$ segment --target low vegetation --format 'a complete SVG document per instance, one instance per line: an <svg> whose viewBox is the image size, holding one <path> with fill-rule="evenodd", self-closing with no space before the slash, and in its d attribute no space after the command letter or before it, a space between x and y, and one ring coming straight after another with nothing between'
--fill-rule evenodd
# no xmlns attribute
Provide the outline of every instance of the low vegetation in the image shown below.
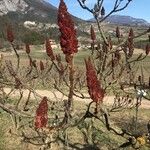
<svg viewBox="0 0 150 150"><path fill-rule="evenodd" d="M59 45L54 42L48 35L39 37L35 32L30 36L25 36L26 39L20 41L19 46L23 47L19 49L16 43L18 42L13 30L12 26L8 25L5 37L2 41L6 43L8 51L3 52L0 59L0 132L0 149L14 150L18 149L35 150L46 150L50 149L54 150L65 149L102 150L135 149L148 150L150 147L150 130L149 111L150 99L149 95L150 83L149 70L148 72L150 58L149 57L150 48L148 36L150 29L145 29L134 31L136 28L127 28L122 36L122 27L117 26L113 30L113 34L103 30L102 22L110 15L126 8L130 4L131 0L116 1L111 11L106 15L103 0L98 0L94 8L87 7L85 1L77 0L82 8L92 13L96 21L97 28L92 25L88 28L90 37L86 40L78 41L76 28L72 19L63 0L61 0L58 9L58 28L60 32L59 37ZM138 41L137 38L148 39L145 44L144 49L136 49L134 44ZM34 43L30 43L33 39ZM1 49L4 51L5 47Z"/></svg>

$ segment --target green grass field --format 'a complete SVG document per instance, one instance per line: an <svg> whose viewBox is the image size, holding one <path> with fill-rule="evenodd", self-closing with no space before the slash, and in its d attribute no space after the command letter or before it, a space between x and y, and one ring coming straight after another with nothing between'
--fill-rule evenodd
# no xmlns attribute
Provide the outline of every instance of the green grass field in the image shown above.
<svg viewBox="0 0 150 150"><path fill-rule="evenodd" d="M115 136L112 132L106 130L106 129L103 124L98 121L94 119L92 120L88 119L78 127L71 128L67 129L67 134L69 135L68 146L67 146L63 149L67 149L69 146L71 150L77 146L82 150L83 146L88 150L92 150L96 149L96 146L100 147L104 150L111 150L111 148L115 148L120 145L126 141L124 138L120 138L119 136ZM21 138L10 133L10 129L12 129L12 132L15 133L15 129L13 132L13 124L11 120L11 116L5 112L1 109L0 110L0 150L18 150L22 149L29 150L36 150L37 148L28 143L24 143ZM132 129L133 121L133 117L132 117L135 113L135 109L131 110L122 111L118 113L111 113L110 118L112 121L112 125L118 128L118 129L122 128L130 130ZM148 81L150 70L149 72L150 64L150 58L149 56L141 62L136 62L134 66L133 65L135 72L136 79L141 73L140 65L141 67L142 65L144 73L143 71L143 73L146 81ZM147 128L146 129L146 124L149 119L149 113L150 113L149 109L140 109L139 114L139 124L138 128L139 132L144 131L144 133L146 132ZM34 46L31 51L31 57L39 62L41 60L46 61L46 59L50 59L46 54L44 49L43 46ZM90 51L85 49L81 49L75 56L75 66L82 69L82 70L85 69L84 59L88 57L90 55ZM79 116L82 116L85 111L86 107L86 104L81 102L76 102L75 105L75 109L78 113ZM29 64L29 61L27 55L24 51L22 51L18 54L20 54L21 64L21 66L25 66ZM63 61L63 63L65 63L64 59L64 55L63 55L61 50L57 49L54 49L54 53L57 54L61 54ZM7 55L4 59L11 60L14 64L16 57L15 59L15 55L11 56ZM45 87L41 85L41 83L37 83L40 84L35 87L41 89L48 89L51 87ZM141 150L147 150L149 149L148 145L141 147ZM88 128L88 125L92 123L91 122L94 124L92 128ZM129 147L125 150L131 150L133 149ZM31 105L34 106L35 102L31 102ZM136 53L133 58L137 57ZM86 141L87 136L88 137L88 141ZM95 142L97 145L92 144ZM24 120L24 123L28 121ZM34 120L32 120L32 123L34 123Z"/></svg>

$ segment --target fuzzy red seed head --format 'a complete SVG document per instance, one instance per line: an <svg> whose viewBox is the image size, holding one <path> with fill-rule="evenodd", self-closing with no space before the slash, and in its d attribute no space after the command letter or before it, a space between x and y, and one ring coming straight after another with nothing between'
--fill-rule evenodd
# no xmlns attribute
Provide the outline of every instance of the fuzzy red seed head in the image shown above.
<svg viewBox="0 0 150 150"><path fill-rule="evenodd" d="M132 38L133 40L134 34L133 29L131 27L129 33L129 38Z"/></svg>
<svg viewBox="0 0 150 150"><path fill-rule="evenodd" d="M30 54L30 46L27 42L25 45L27 55L28 54Z"/></svg>
<svg viewBox="0 0 150 150"><path fill-rule="evenodd" d="M57 54L56 57L57 62L61 62L61 58L60 54Z"/></svg>
<svg viewBox="0 0 150 150"><path fill-rule="evenodd" d="M32 60L32 58L29 58L29 63L30 67L34 67L37 68L36 61L37 60Z"/></svg>
<svg viewBox="0 0 150 150"><path fill-rule="evenodd" d="M40 61L40 70L43 71L44 69L44 65L42 61Z"/></svg>
<svg viewBox="0 0 150 150"><path fill-rule="evenodd" d="M50 42L48 38L47 38L45 43L46 51L47 55L51 58L52 61L55 60L55 56L54 56Z"/></svg>
<svg viewBox="0 0 150 150"><path fill-rule="evenodd" d="M120 30L118 26L116 28L116 37L119 38L121 37L120 32Z"/></svg>
<svg viewBox="0 0 150 150"><path fill-rule="evenodd" d="M134 33L132 28L131 27L129 32L127 44L129 50L128 57L132 57L134 50L134 42L133 37L134 39Z"/></svg>
<svg viewBox="0 0 150 150"><path fill-rule="evenodd" d="M12 29L12 27L11 26L7 26L7 40L12 43L14 40L14 35Z"/></svg>
<svg viewBox="0 0 150 150"><path fill-rule="evenodd" d="M134 43L132 38L129 38L128 41L128 48L129 52L128 53L128 57L132 57L134 50Z"/></svg>
<svg viewBox="0 0 150 150"><path fill-rule="evenodd" d="M150 45L148 43L146 46L146 55L148 55L150 51Z"/></svg>
<svg viewBox="0 0 150 150"><path fill-rule="evenodd" d="M93 26L91 25L90 31L91 39L93 43L95 42L96 38L95 32Z"/></svg>
<svg viewBox="0 0 150 150"><path fill-rule="evenodd" d="M29 58L29 66L32 67L32 60L33 59Z"/></svg>
<svg viewBox="0 0 150 150"><path fill-rule="evenodd" d="M38 107L36 111L35 126L37 128L41 128L46 127L48 120L48 110L47 97L43 97L43 98Z"/></svg>
<svg viewBox="0 0 150 150"><path fill-rule="evenodd" d="M85 60L86 68L86 75L88 90L90 96L93 101L97 103L98 102L102 101L104 97L104 91L101 87L99 80L98 80L95 68L94 68L90 59L90 58L87 60Z"/></svg>
<svg viewBox="0 0 150 150"><path fill-rule="evenodd" d="M58 14L58 24L61 35L60 36L60 42L61 48L64 54L66 55L70 55L76 53L77 53L78 49L77 50L78 46L78 41L76 37L76 29L75 29L73 21L70 15L67 10L67 8L63 0L61 0L59 5Z"/></svg>
<svg viewBox="0 0 150 150"><path fill-rule="evenodd" d="M142 77L140 76L138 76L138 81L141 82L142 81Z"/></svg>

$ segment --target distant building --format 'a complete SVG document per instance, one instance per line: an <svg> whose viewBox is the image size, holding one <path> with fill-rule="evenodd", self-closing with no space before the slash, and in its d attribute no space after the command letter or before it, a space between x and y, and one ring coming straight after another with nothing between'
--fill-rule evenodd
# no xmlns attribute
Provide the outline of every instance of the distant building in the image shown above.
<svg viewBox="0 0 150 150"><path fill-rule="evenodd" d="M58 46L55 40L51 39L49 40L52 48L58 48Z"/></svg>
<svg viewBox="0 0 150 150"><path fill-rule="evenodd" d="M35 21L31 22L33 21L25 21L24 24L24 26L28 28L31 27L35 27L36 25Z"/></svg>

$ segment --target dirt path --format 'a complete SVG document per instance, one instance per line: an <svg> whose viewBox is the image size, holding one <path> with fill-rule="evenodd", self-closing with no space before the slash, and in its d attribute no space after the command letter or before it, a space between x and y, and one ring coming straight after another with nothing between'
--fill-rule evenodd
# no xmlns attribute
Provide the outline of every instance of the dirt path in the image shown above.
<svg viewBox="0 0 150 150"><path fill-rule="evenodd" d="M4 56L10 56L15 55L14 51L10 51L12 52L0 52L0 56L2 54ZM134 54L139 54L144 53L146 52L142 49L135 48L134 50ZM41 49L43 50L39 50L35 52L41 53L45 53L45 50ZM25 50L19 50L18 53L25 53ZM115 47L115 46L114 45L114 47Z"/></svg>
<svg viewBox="0 0 150 150"><path fill-rule="evenodd" d="M61 101L66 99L68 98L61 93L57 91L53 91L52 93L52 91L44 90L36 90L34 94L32 93L30 98L33 99L34 99L46 96L51 100L54 101ZM114 96L105 96L104 101L103 99L104 104L108 105L112 105L114 101ZM143 108L150 109L150 101L144 99L143 98L142 103L140 107ZM88 103L91 102L91 99L88 99L84 98L86 99L79 98L74 96L74 100L77 101ZM16 90L10 94L10 97L18 97L20 95L18 90ZM23 90L23 97L25 100L28 96L29 92L28 90ZM9 93L11 89L10 88L6 88L3 90L7 93ZM84 94L88 97L90 95L86 94Z"/></svg>
<svg viewBox="0 0 150 150"><path fill-rule="evenodd" d="M41 95L41 97L46 96L51 100L55 101L67 99L67 97L63 95L61 95L63 94L57 91L51 92L53 91L43 90L36 90L35 94L32 93L31 95L31 99L35 99L36 98L35 95L40 97ZM104 104L109 104L109 105L113 104L114 96L106 96L104 99ZM146 100L143 99L141 107L144 108L150 108L150 101ZM84 99L76 97L74 97L75 100L83 102L88 103L92 100L89 99ZM18 97L20 95L17 89L15 92L14 90L13 94L12 92L10 96L13 97ZM135 49L134 54L139 54L145 52L141 49ZM26 98L28 97L29 91L27 90L23 90L23 97ZM2 55L7 56L14 55L14 52L10 53L0 52L0 54L4 54ZM5 92L8 93L10 92L10 89L9 88L5 88ZM42 52L46 52L44 51L39 51ZM85 95L88 96L88 94ZM18 51L21 52L23 51Z"/></svg>

